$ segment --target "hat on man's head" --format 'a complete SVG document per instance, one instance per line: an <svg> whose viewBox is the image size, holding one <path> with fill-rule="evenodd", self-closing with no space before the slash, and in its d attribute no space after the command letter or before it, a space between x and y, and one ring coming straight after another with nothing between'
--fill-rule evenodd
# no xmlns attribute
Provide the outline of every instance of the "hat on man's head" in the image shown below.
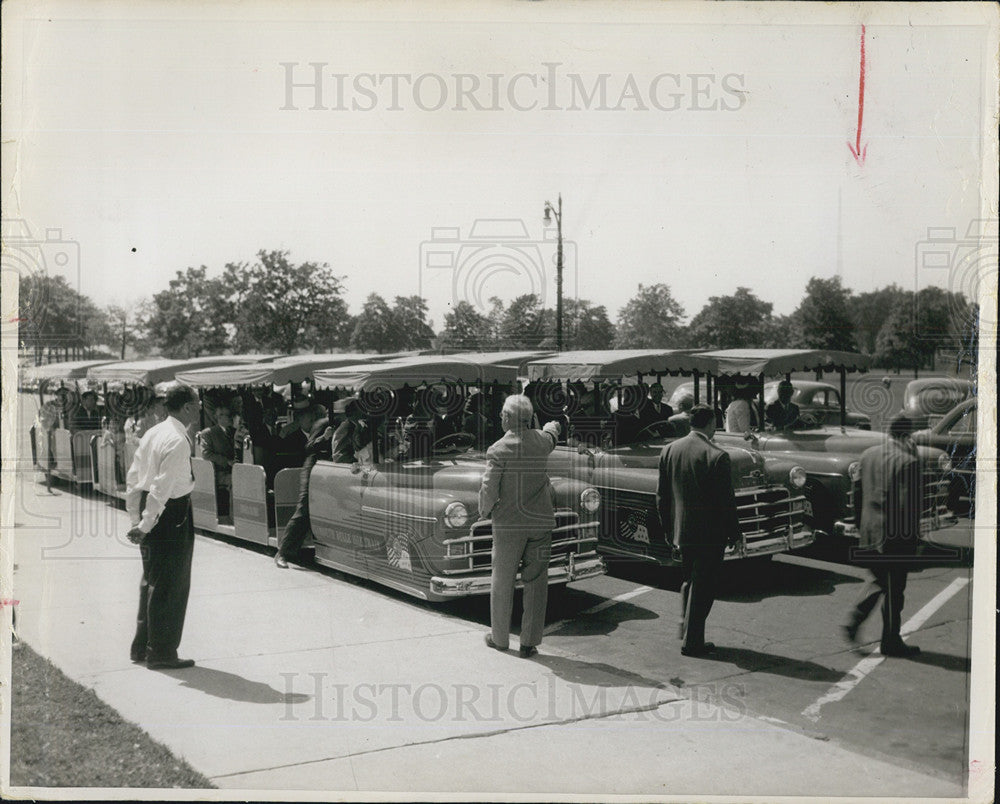
<svg viewBox="0 0 1000 804"><path fill-rule="evenodd" d="M311 407L311 400L307 397L298 397L292 400L291 406L294 411L300 411L305 410Z"/></svg>
<svg viewBox="0 0 1000 804"><path fill-rule="evenodd" d="M909 435L914 431L914 421L909 417L902 413L897 413L890 421L888 430L890 435L897 438Z"/></svg>

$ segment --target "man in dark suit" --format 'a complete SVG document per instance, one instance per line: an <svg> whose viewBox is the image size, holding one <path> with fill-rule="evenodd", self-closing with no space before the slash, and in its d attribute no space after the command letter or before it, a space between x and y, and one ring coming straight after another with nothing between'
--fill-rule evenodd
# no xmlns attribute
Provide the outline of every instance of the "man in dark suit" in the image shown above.
<svg viewBox="0 0 1000 804"><path fill-rule="evenodd" d="M862 453L860 477L854 484L854 505L859 514L860 545L854 556L857 562L868 566L873 576L843 627L844 635L852 644L856 644L858 629L882 599L882 630L880 650L884 656L908 657L920 652L919 647L907 645L900 636L901 619L908 568L917 558L920 541L920 516L922 505L922 480L916 447L910 437L913 427L912 420L899 413L890 422L888 442L871 447Z"/></svg>
<svg viewBox="0 0 1000 804"><path fill-rule="evenodd" d="M768 405L765 411L766 421L778 430L791 429L798 423L800 416L800 408L791 400L794 390L792 383L784 379L777 386L778 399Z"/></svg>
<svg viewBox="0 0 1000 804"><path fill-rule="evenodd" d="M232 486L232 467L236 463L233 439L235 432L232 426L232 416L229 407L225 405L219 405L214 409L215 424L202 430L197 434L202 446L202 457L213 464L218 516L224 517L230 514L230 501Z"/></svg>
<svg viewBox="0 0 1000 804"><path fill-rule="evenodd" d="M80 430L99 430L101 426L101 417L97 409L98 398L96 392L87 390L80 395L80 406L75 409L69 423L69 429L74 432Z"/></svg>
<svg viewBox="0 0 1000 804"><path fill-rule="evenodd" d="M711 441L716 428L714 413L708 406L698 405L692 408L690 415L691 433L665 446L660 457L657 505L665 536L680 550L684 577L681 590L682 614L681 635L683 639L681 653L687 656L703 656L714 651L715 645L704 640L705 622L715 599L717 580L722 564L726 544L740 539L740 529L728 454Z"/></svg>
<svg viewBox="0 0 1000 804"><path fill-rule="evenodd" d="M654 383L649 386L646 398L641 405L638 412L640 423L640 428L645 429L658 422L669 420L674 414L672 407L662 401L664 393L661 383Z"/></svg>
<svg viewBox="0 0 1000 804"><path fill-rule="evenodd" d="M277 566L283 569L288 567L288 560L295 560L304 542L311 530L308 503L310 474L317 461L321 459L328 460L332 459L332 441L335 432L327 415L319 416L324 411L317 405L311 404L296 417L298 423L311 425L303 449L304 457L301 470L299 496L296 508L287 524L274 559Z"/></svg>
<svg viewBox="0 0 1000 804"><path fill-rule="evenodd" d="M491 593L491 634L486 636L486 645L497 650L507 650L515 583L519 565L524 592L519 651L523 658L535 655L542 638L547 600L549 559L551 552L551 534L555 521L551 486L546 470L548 457L556 445L560 427L556 421L548 422L542 431L531 429L534 412L530 399L523 395L512 395L505 400L501 414L501 425L506 434L487 449L487 467L483 477L479 495L480 519L491 518L493 535Z"/></svg>

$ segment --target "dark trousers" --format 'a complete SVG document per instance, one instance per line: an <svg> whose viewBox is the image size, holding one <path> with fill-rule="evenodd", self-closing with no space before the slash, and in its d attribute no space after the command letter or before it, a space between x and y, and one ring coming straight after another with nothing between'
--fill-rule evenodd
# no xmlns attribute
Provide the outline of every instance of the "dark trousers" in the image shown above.
<svg viewBox="0 0 1000 804"><path fill-rule="evenodd" d="M177 657L177 649L181 639L190 588L194 535L190 495L169 500L157 523L140 545L143 569L140 591L136 631L130 652L133 659L172 659ZM140 508L145 508L146 496L143 492Z"/></svg>
<svg viewBox="0 0 1000 804"><path fill-rule="evenodd" d="M279 542L278 553L286 559L295 560L304 542L311 532L308 498L309 494L309 478L312 464L307 464L302 470L300 481L299 495L296 508L286 526L284 533Z"/></svg>
<svg viewBox="0 0 1000 804"><path fill-rule="evenodd" d="M889 649L898 646L902 639L900 633L904 595L907 578L907 569L898 565L886 563L887 564L874 564L869 567L873 575L851 613L847 626L855 630L867 619L881 599L883 621L882 626L881 649Z"/></svg>
<svg viewBox="0 0 1000 804"><path fill-rule="evenodd" d="M680 632L683 648L697 650L705 644L705 622L715 600L718 578L723 561L724 545L698 545L682 547L682 566L684 579L681 588L682 614Z"/></svg>

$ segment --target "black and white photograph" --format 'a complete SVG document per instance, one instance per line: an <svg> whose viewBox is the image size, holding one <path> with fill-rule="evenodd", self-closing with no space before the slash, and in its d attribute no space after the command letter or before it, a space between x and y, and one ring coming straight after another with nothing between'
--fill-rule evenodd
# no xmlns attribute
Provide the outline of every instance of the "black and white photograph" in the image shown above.
<svg viewBox="0 0 1000 804"><path fill-rule="evenodd" d="M0 790L5 798L45 800L736 801L906 799L988 802L995 798L997 212L1000 8L996 2L614 2L610 0L137 0L8 0L2 3L2 499L0 505Z"/></svg>

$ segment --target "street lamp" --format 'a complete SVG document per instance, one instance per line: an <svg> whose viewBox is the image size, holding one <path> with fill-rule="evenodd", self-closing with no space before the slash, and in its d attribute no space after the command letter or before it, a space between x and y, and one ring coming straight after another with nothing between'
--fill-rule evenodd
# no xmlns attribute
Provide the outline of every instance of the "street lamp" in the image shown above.
<svg viewBox="0 0 1000 804"><path fill-rule="evenodd" d="M546 225L551 224L552 216L555 217L557 228L557 271L556 284L557 296L556 325L557 351L561 352L563 348L563 252L562 225L562 205L561 194L558 194L557 208L546 200L544 208L544 221Z"/></svg>

